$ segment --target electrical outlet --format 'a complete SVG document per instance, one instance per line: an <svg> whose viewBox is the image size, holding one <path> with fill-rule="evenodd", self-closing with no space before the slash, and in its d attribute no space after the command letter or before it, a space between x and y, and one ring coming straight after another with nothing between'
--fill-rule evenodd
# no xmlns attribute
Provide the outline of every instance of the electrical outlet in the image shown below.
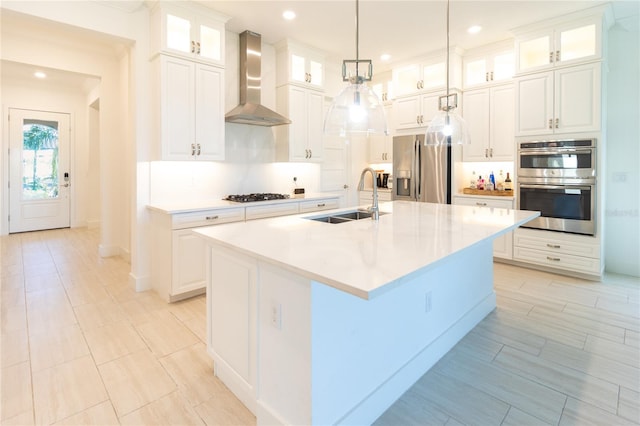
<svg viewBox="0 0 640 426"><path fill-rule="evenodd" d="M425 295L425 312L428 313L431 311L432 307L432 294L431 292L427 292Z"/></svg>
<svg viewBox="0 0 640 426"><path fill-rule="evenodd" d="M280 304L276 302L272 302L271 304L270 311L270 319L271 323L276 329L281 330L282 324L282 319L281 304Z"/></svg>

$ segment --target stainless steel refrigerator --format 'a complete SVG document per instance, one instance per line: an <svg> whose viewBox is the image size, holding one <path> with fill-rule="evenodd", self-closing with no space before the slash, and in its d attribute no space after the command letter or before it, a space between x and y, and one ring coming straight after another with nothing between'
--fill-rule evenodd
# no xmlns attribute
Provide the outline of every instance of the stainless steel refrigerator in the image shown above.
<svg viewBox="0 0 640 426"><path fill-rule="evenodd" d="M451 146L424 146L425 134L393 137L393 180L392 199L397 200L405 200L447 204L451 204Z"/></svg>

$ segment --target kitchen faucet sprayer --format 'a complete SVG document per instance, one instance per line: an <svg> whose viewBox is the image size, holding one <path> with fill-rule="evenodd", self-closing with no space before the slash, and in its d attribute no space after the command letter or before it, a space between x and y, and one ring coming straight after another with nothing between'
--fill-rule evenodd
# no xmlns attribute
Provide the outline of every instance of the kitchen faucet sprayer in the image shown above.
<svg viewBox="0 0 640 426"><path fill-rule="evenodd" d="M367 172L370 172L372 176L373 198L373 202L372 206L366 209L373 214L371 216L372 220L379 220L378 196L377 189L377 185L375 184L376 180L376 172L372 168L368 167L361 172L360 180L358 186L358 190L364 190L364 177Z"/></svg>

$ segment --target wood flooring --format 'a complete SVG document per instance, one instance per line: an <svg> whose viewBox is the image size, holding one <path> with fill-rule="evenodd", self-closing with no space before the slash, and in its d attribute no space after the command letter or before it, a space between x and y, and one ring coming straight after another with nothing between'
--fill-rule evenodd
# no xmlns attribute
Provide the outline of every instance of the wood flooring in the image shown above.
<svg viewBox="0 0 640 426"><path fill-rule="evenodd" d="M119 258L101 259L97 254L98 235L96 230L67 229L0 236L1 296L1 391L0 424L5 425L59 424L68 425L255 425L255 418L212 373L212 362L205 350L205 296L169 305L153 292L135 293L129 282L130 265ZM377 425L640 425L640 279L607 274L602 282L592 282L495 263L495 284L499 306L377 420Z"/></svg>

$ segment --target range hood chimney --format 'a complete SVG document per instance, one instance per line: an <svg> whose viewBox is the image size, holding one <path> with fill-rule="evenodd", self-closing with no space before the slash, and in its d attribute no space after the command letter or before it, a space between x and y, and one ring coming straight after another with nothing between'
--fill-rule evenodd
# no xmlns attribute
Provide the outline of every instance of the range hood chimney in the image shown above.
<svg viewBox="0 0 640 426"><path fill-rule="evenodd" d="M239 63L240 74L239 83L239 92L240 104L225 115L225 121L232 123L266 126L274 126L288 124L292 123L289 119L261 105L261 35L250 31L245 31L239 35L240 40Z"/></svg>

